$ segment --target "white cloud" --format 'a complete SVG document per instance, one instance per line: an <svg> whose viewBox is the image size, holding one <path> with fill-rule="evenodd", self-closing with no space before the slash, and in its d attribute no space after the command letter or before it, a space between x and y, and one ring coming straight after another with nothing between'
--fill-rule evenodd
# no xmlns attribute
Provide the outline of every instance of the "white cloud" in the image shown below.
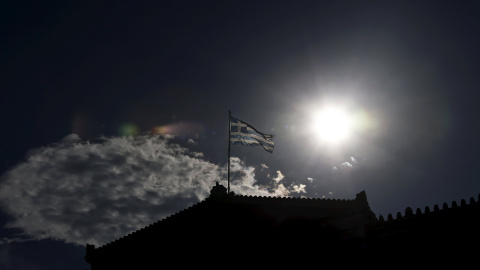
<svg viewBox="0 0 480 270"><path fill-rule="evenodd" d="M307 180L311 182L312 184L314 179L310 177L308 177Z"/></svg>
<svg viewBox="0 0 480 270"><path fill-rule="evenodd" d="M134 137L124 137L102 138L97 142L85 142L73 133L54 145L31 150L26 160L3 175L0 182L0 205L14 218L6 227L22 229L25 233L35 239L51 238L81 245L89 244L102 245L190 206L208 196L211 188L217 180L226 187L226 167L221 167L202 159L202 153L193 152L172 142L172 136L164 135L145 135ZM281 187L270 193L255 186L254 168L246 166L239 158L232 158L233 171L241 174L231 186L231 190L238 194L259 195L270 196L282 193ZM0 243L7 243L18 239L2 239Z"/></svg>
<svg viewBox="0 0 480 270"><path fill-rule="evenodd" d="M293 185L293 192L299 193L303 192L301 193L306 193L305 189L306 185L301 184L299 185Z"/></svg>
<svg viewBox="0 0 480 270"><path fill-rule="evenodd" d="M352 164L348 162L345 162L340 165L343 166L353 167L353 165Z"/></svg>
<svg viewBox="0 0 480 270"><path fill-rule="evenodd" d="M263 170L264 169L269 168L267 165L262 163L261 165Z"/></svg>
<svg viewBox="0 0 480 270"><path fill-rule="evenodd" d="M270 189L272 193L270 193L263 187L255 185L257 184L254 172L255 168L251 166L247 166L240 158L236 157L231 157L230 160L231 175L235 175L230 179L231 183L235 183L235 186L231 187L231 191L235 192L237 194L246 194L254 196L289 196L290 191L286 189L283 185L275 185L284 178L280 171L277 171L278 176L272 180L276 181Z"/></svg>
<svg viewBox="0 0 480 270"><path fill-rule="evenodd" d="M283 184L279 184L275 190L275 195L283 197L284 196L288 196L290 192L285 188Z"/></svg>
<svg viewBox="0 0 480 270"><path fill-rule="evenodd" d="M247 166L240 158L236 157L230 157L230 164L231 174L236 175L236 177L231 177L230 181L236 185L231 187L231 191L237 194L246 194L254 196L270 196L275 195L269 193L262 188L256 185L255 175L254 170L256 169L252 166Z"/></svg>
<svg viewBox="0 0 480 270"><path fill-rule="evenodd" d="M274 179L277 183L279 182L283 179L284 179L285 176L281 173L282 172L278 170L277 173L277 177L273 178L273 181Z"/></svg>

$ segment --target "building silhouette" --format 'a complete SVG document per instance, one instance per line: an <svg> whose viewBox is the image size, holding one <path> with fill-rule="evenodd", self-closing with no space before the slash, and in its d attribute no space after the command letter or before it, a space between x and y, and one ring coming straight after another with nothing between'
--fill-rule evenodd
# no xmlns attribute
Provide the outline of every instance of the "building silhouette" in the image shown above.
<svg viewBox="0 0 480 270"><path fill-rule="evenodd" d="M235 267L290 268L296 267L323 268L327 266L348 267L367 266L371 268L426 266L434 267L443 266L447 263L456 263L457 267L475 262L480 250L478 246L480 238L480 194L478 200L470 197L469 204L463 199L458 206L454 200L450 206L444 203L441 209L435 204L433 211L426 207L424 212L407 207L403 215L399 211L395 218L390 213L386 220L382 216L376 217L369 207L365 191L361 191L352 200L266 197L235 195L217 182L206 199L192 206L166 218L100 247L87 244L85 260L91 265L91 270L118 269L147 269L201 267L220 269Z"/></svg>

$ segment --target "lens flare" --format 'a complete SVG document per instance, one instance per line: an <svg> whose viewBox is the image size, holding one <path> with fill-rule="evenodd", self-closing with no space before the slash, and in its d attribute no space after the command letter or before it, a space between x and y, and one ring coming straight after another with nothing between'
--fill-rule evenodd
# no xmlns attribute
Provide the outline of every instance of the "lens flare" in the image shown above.
<svg viewBox="0 0 480 270"><path fill-rule="evenodd" d="M156 126L151 128L151 132L154 134L165 134L183 136L193 136L196 134L201 134L204 132L204 128L201 124L195 123L174 123L176 124L171 124L160 126Z"/></svg>
<svg viewBox="0 0 480 270"><path fill-rule="evenodd" d="M124 123L126 124L122 124L119 129L120 134L124 136L135 136L139 134L139 130L137 126L133 124L129 123Z"/></svg>

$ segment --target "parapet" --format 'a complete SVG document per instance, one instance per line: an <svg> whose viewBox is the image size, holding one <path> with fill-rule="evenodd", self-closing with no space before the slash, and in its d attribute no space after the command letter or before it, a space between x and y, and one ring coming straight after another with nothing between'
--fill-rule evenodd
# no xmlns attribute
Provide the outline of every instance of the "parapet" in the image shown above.
<svg viewBox="0 0 480 270"><path fill-rule="evenodd" d="M383 215L379 215L379 223L389 222L393 222L409 218L432 215L434 214L441 215L461 213L467 211L476 210L480 210L480 193L478 196L478 201L471 197L468 205L465 199L460 200L460 205L458 205L456 201L452 201L450 208L448 203L444 202L441 208L437 203L433 207L433 211L431 211L429 206L425 206L423 214L421 209L419 208L416 209L415 213L413 213L413 209L410 207L406 207L403 216L401 212L396 212L396 219L390 212L387 216L387 220L384 219Z"/></svg>

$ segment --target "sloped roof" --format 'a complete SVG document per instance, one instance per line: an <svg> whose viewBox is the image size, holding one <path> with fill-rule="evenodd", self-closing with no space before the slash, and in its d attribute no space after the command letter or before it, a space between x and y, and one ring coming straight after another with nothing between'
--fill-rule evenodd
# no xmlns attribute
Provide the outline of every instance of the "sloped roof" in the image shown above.
<svg viewBox="0 0 480 270"><path fill-rule="evenodd" d="M217 182L211 191L209 197L187 208L154 223L97 248L95 249L98 251L111 248L113 246L120 245L124 242L130 242L129 239L145 237L155 231L157 231L170 224L181 220L185 220L192 216L199 216L206 211L207 208L211 209L213 204L221 205L225 207L236 207L254 209L257 213L265 218L270 218L277 223L290 219L300 218L317 219L317 220L356 213L360 211L366 211L371 213L370 217L373 221L377 221L374 213L370 211L365 191L362 191L356 195L355 199L330 199L287 197L256 196L242 195L237 195L232 192L228 195L225 187Z"/></svg>

